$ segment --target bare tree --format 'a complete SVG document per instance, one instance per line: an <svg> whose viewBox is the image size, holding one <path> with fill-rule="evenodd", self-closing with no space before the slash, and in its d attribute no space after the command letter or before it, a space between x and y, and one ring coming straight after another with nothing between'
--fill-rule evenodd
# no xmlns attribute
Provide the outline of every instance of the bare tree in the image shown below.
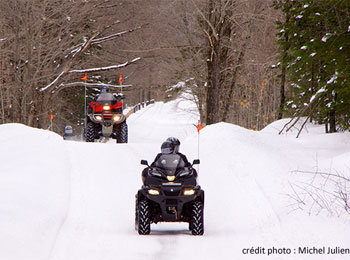
<svg viewBox="0 0 350 260"><path fill-rule="evenodd" d="M188 83L196 96L202 119L206 119L207 124L223 121L230 122L253 129L260 129L275 119L279 103L278 81L271 69L277 58L275 47L275 23L276 11L270 6L272 1L243 0L198 1L192 0L182 2L182 15L178 21L183 27L182 31L188 47L179 49L182 55L181 61L186 75L184 80L192 79Z"/></svg>
<svg viewBox="0 0 350 260"><path fill-rule="evenodd" d="M51 88L60 84L63 80L68 82L81 77L68 72L74 68L81 69L96 66L100 58L105 54L103 43L112 41L133 30L117 31L120 23L115 16L117 8L111 1L98 0L94 1L48 0L16 0L12 1L0 1L0 31L3 39L0 43L0 56L3 62L2 75L2 84L1 88L3 96L2 103L3 110L1 115L4 122L18 122L37 127L47 127L51 110L60 111L68 104L64 102L55 102L52 95ZM62 96L56 94L55 99L61 99L65 97L65 92ZM108 63L103 65L117 65Z"/></svg>

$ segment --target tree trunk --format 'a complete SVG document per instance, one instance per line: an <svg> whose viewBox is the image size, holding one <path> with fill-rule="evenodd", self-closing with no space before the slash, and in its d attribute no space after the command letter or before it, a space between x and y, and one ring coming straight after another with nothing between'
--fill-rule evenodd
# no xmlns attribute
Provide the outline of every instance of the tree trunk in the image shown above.
<svg viewBox="0 0 350 260"><path fill-rule="evenodd" d="M207 51L207 66L208 72L207 85L206 110L206 124L208 125L220 122L219 121L219 99L220 95L219 82L219 73L220 73L218 65L218 55L217 51L220 47L220 40L217 40L218 36L211 25L215 25L215 14L213 10L214 8L214 0L208 0L208 13L207 36L207 42L208 46Z"/></svg>
<svg viewBox="0 0 350 260"><path fill-rule="evenodd" d="M3 58L1 54L0 57L0 93L1 111L1 116L2 124L6 123L5 122L5 109L4 107L5 99L3 91L4 84L3 81Z"/></svg>
<svg viewBox="0 0 350 260"><path fill-rule="evenodd" d="M277 119L282 119L283 117L283 112L285 105L285 91L286 73L286 69L285 65L282 65L281 79L280 92L280 104L279 111Z"/></svg>
<svg viewBox="0 0 350 260"><path fill-rule="evenodd" d="M219 97L220 93L219 88L217 81L218 75L217 77L218 70L217 66L213 66L212 62L208 62L208 87L206 101L206 124L208 125L216 123L220 122L219 121Z"/></svg>
<svg viewBox="0 0 350 260"><path fill-rule="evenodd" d="M238 76L243 67L244 59L247 49L249 41L251 37L253 22L255 18L255 13L259 10L261 3L258 3L253 11L253 13L250 18L248 24L247 28L246 35L243 40L243 42L237 59L234 64L234 67L232 75L231 83L229 87L228 94L224 100L223 113L222 117L222 121L227 122L228 120L228 116L233 99L233 94L236 87L237 79Z"/></svg>
<svg viewBox="0 0 350 260"><path fill-rule="evenodd" d="M283 111L285 107L285 99L286 101L285 93L286 73L286 64L287 54L289 47L289 36L286 32L285 34L285 47L283 51L282 67L281 76L280 95L280 102L279 113L277 119L282 119L283 117ZM290 19L290 16L288 12L286 15L286 23L288 23Z"/></svg>
<svg viewBox="0 0 350 260"><path fill-rule="evenodd" d="M334 108L332 108L329 114L329 132L331 133L335 133L336 131L336 112Z"/></svg>

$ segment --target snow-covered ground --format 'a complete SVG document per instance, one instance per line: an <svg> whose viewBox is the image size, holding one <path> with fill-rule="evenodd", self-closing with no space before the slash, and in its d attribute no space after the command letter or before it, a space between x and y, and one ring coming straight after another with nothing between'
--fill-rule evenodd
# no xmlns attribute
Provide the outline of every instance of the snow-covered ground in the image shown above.
<svg viewBox="0 0 350 260"><path fill-rule="evenodd" d="M117 144L113 141L102 143L89 143L65 141L57 134L16 124L0 125L1 160L0 167L0 260L54 260L167 259L349 259L350 254L327 254L328 247L350 249L350 216L345 211L341 200L332 201L332 193L338 188L331 176L324 180L322 173L338 174L349 177L350 161L350 133L323 134L323 128L309 124L299 139L295 139L296 132L281 135L277 135L286 120L277 121L258 132L225 123L208 126L202 130L199 137L193 124L197 124L198 116L193 106L181 99L165 103L155 103L129 117L129 144ZM134 195L141 185L140 175L143 168L139 163L142 158L152 162L163 140L170 136L176 136L182 141L181 150L191 160L198 158L198 139L201 163L199 167L200 183L206 193L205 212L205 235L200 237L192 236L187 229L187 224L165 223L154 225L150 236L139 236L134 229ZM325 254L315 254L313 247L326 249ZM307 246L311 250L308 254L301 253Z"/></svg>

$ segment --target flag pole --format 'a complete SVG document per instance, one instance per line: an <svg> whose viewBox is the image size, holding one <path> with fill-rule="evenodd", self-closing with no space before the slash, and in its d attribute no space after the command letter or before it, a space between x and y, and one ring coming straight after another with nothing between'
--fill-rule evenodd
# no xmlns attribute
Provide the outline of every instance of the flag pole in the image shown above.
<svg viewBox="0 0 350 260"><path fill-rule="evenodd" d="M49 127L52 132L53 130L53 115L51 111L50 114L50 127Z"/></svg>
<svg viewBox="0 0 350 260"><path fill-rule="evenodd" d="M119 79L119 85L121 86L123 82L123 78L121 73L120 72ZM121 94L123 94L123 87L121 87Z"/></svg>
<svg viewBox="0 0 350 260"><path fill-rule="evenodd" d="M199 160L200 152L200 131L198 127L199 127L200 123L199 119L198 121L198 125L197 129L198 133L198 158Z"/></svg>
<svg viewBox="0 0 350 260"><path fill-rule="evenodd" d="M204 127L200 124L200 120L198 120L197 130L198 134L198 148L197 146L198 150L198 160L200 157L200 132ZM199 164L198 166L198 174L199 172Z"/></svg>
<svg viewBox="0 0 350 260"><path fill-rule="evenodd" d="M122 73L120 73L119 77L119 81L118 79L119 83L120 87L121 85L120 89L121 89L120 93L123 97L123 86L122 88L123 78ZM122 104L122 108L124 109L124 104L123 99L121 100Z"/></svg>
<svg viewBox="0 0 350 260"><path fill-rule="evenodd" d="M199 160L200 150L200 131L205 127L200 124L200 120L198 120L198 124L196 128L197 128L198 136L198 158Z"/></svg>
<svg viewBox="0 0 350 260"><path fill-rule="evenodd" d="M85 80L84 87L84 128L86 128L86 82Z"/></svg>
<svg viewBox="0 0 350 260"><path fill-rule="evenodd" d="M86 103L86 86L87 78L87 74L85 71L85 76L82 78L80 79L84 81L84 129L86 129L86 123L87 125L86 118L87 114Z"/></svg>

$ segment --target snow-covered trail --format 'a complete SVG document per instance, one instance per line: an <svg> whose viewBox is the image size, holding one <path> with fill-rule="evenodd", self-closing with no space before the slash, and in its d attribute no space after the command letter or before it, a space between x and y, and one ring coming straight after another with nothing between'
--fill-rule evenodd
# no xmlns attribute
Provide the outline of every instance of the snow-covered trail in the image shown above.
<svg viewBox="0 0 350 260"><path fill-rule="evenodd" d="M205 213L206 232L204 237L192 237L186 224L163 224L152 225L152 234L147 237L140 237L134 229L134 195L141 185L140 176L142 167L138 163L142 157L151 161L159 150L160 143L170 136L176 136L183 140L193 137L182 150L189 155L189 159L194 159L197 145L194 125L196 118L180 111L178 101L166 105L157 103L131 116L128 121L130 132L130 143L125 145L115 145L113 140L106 144L90 144L67 142L70 157L73 164L71 175L71 204L67 220L61 230L51 259L109 259L113 256L128 259L177 259L184 256L211 259L217 256L220 251L224 256L228 254L228 250L238 251L250 244L255 243L277 246L280 242L270 232L281 232L279 228L280 220L269 199L255 178L256 172L244 170L252 161L249 155L255 147L257 141L253 133L247 134L245 129L240 129L242 136L237 136L238 147L246 146L246 151L239 151L244 154L236 158L247 157L246 162L232 160L236 156L229 154L216 163L204 160L202 167L207 169L201 172L201 180L207 193ZM204 158L221 151L213 151L214 144L207 140L208 147L204 146ZM223 176L217 177L217 164L224 165ZM228 150L232 143L223 141L221 149ZM265 154L265 150L253 152ZM224 189L222 194L217 192ZM233 219L236 225L232 225Z"/></svg>
<svg viewBox="0 0 350 260"><path fill-rule="evenodd" d="M165 138L176 135L182 141L181 150L191 161L197 158L198 135L194 126L198 119L196 114L186 112L185 108L192 107L185 101L176 100L166 103L156 103L128 117L130 143L116 145L113 140L106 143L89 143L64 141L58 136L50 132L14 125L0 126L0 140L10 153L18 152L17 159L3 153L0 171L0 259L11 260L57 260L164 259L168 260L185 258L206 259L340 259L348 259L349 255L307 255L293 254L298 247L340 246L345 247L350 244L349 233L350 229L344 218L332 218L325 216L308 216L306 211L289 214L287 195L291 178L290 171L297 169L313 169L316 157L319 168L327 168L330 164L337 169L344 170L350 166L350 134L323 135L318 133L307 138L296 139L277 135L273 124L259 133L236 126L222 123L207 127L201 133L199 181L206 193L205 204L205 235L200 237L191 236L186 223L161 223L153 226L150 236L139 236L134 229L134 195L141 185L141 159L153 160ZM293 250L291 254L242 254L243 249L260 247L265 248L289 248Z"/></svg>
<svg viewBox="0 0 350 260"><path fill-rule="evenodd" d="M117 257L123 257L119 253L119 247L128 249L133 243L128 238L132 233L133 229L134 191L137 187L135 166L138 162L132 158L132 152L122 145L108 144L81 144L72 142L67 144L70 156L74 162L73 170L71 173L71 197L68 217L58 236L57 242L53 251L51 259L109 259L111 252ZM132 181L133 174L135 179L134 184Z"/></svg>
<svg viewBox="0 0 350 260"><path fill-rule="evenodd" d="M137 113L130 116L128 120L129 128L129 134L130 138L129 143L144 143L159 146L156 151L158 152L161 143L168 137L173 135L181 140L185 140L190 135L194 133L196 128L193 124L197 124L198 117L198 113L191 113L191 109L188 109L188 101L177 100L176 102L172 101L165 104L158 102L147 107Z"/></svg>
<svg viewBox="0 0 350 260"><path fill-rule="evenodd" d="M68 216L56 239L56 244L51 255L51 259L111 259L111 256L126 259L161 259L167 255L169 250L176 245L178 236L190 235L185 224L155 226L152 234L157 236L146 238L140 237L134 229L134 195L141 185L140 176L142 168L139 161L143 158L151 160L159 150L160 143L170 136L180 136L185 138L187 132L195 132L193 124L197 120L186 117L181 119L181 114L170 113L180 104L174 102L167 107L160 103L156 103L133 115L128 120L130 140L129 144L116 145L112 139L107 144L93 143L85 143L67 142L66 144L73 167L71 171L71 197ZM167 239L163 236L169 234L173 235ZM144 242L135 244L135 239L139 240ZM125 258L125 252L129 255Z"/></svg>

